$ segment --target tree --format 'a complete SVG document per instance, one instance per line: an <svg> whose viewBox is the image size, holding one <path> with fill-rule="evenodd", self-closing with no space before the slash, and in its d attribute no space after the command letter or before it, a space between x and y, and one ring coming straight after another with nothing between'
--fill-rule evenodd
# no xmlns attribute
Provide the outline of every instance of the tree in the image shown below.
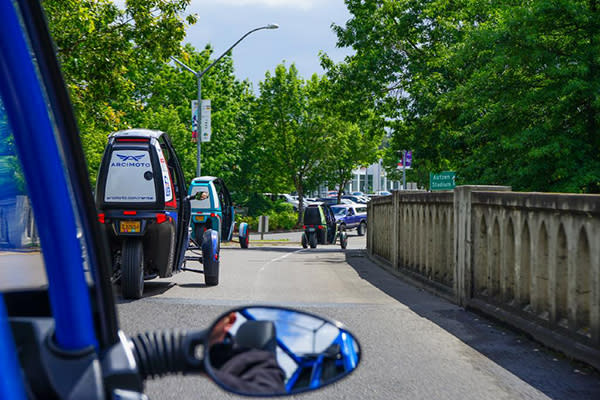
<svg viewBox="0 0 600 400"><path fill-rule="evenodd" d="M92 181L94 181L108 133L120 129L129 127L128 118L145 107L145 99L137 96L134 81L145 75L178 51L180 42L185 34L185 23L181 16L190 0L128 0L122 10L109 0L44 0L43 2L66 84L69 90L82 136L82 141ZM193 23L196 19L189 15L186 22Z"/></svg>
<svg viewBox="0 0 600 400"><path fill-rule="evenodd" d="M414 173L426 180L427 171L455 169L461 182L511 185L518 190L543 190L585 192L600 192L599 65L600 22L597 0L569 0L522 2L492 2L432 0L345 0L352 16L345 27L335 26L339 45L353 47L357 52L335 71L341 80L354 85L362 96L372 95L376 100L377 112L385 118L392 132L391 145L385 158L390 167L400 149L414 149Z"/></svg>
<svg viewBox="0 0 600 400"><path fill-rule="evenodd" d="M316 181L314 175L319 172L318 168L334 144L333 136L329 119L322 115L319 108L313 100L317 97L323 81L315 75L307 82L298 77L298 72L293 63L288 70L282 63L276 67L273 77L268 71L264 81L260 83L260 96L257 101L256 116L256 143L259 147L256 162L256 172L260 171L261 185L266 191L277 193L287 191L293 188L298 193L299 203L299 219L302 212L306 185Z"/></svg>
<svg viewBox="0 0 600 400"><path fill-rule="evenodd" d="M469 151L457 163L464 178L477 182L506 183L518 189L542 191L600 192L600 132L599 128L600 90L599 60L600 22L596 1L559 0L534 2L527 5L517 3L494 7L494 17L468 30L463 45L455 48L448 58L450 65L466 64L456 87L441 98L440 109L443 115L454 116L446 120L461 132L458 138Z"/></svg>
<svg viewBox="0 0 600 400"><path fill-rule="evenodd" d="M328 130L333 138L333 147L319 165L320 172L316 178L329 182L330 186L339 188L338 193L338 202L340 202L343 188L351 181L353 171L358 167L371 164L378 159L383 130L380 126L381 121L374 112L372 103L356 94L352 87L344 86L334 71L335 67L339 69L340 65L334 66L325 54L321 54L322 63L329 67L329 76L333 77L333 82L327 77L322 78L319 92L312 96L314 106L327 122Z"/></svg>

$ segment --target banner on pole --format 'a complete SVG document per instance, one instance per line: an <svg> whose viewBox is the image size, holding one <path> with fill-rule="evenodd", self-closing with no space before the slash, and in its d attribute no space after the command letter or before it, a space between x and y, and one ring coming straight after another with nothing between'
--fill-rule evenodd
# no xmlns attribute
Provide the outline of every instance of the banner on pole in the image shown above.
<svg viewBox="0 0 600 400"><path fill-rule="evenodd" d="M198 138L198 102L197 100L193 100L191 101L192 133L192 142L197 142Z"/></svg>
<svg viewBox="0 0 600 400"><path fill-rule="evenodd" d="M210 142L211 138L211 100L202 100L200 113L201 137L201 142Z"/></svg>
<svg viewBox="0 0 600 400"><path fill-rule="evenodd" d="M412 151L406 151L406 169L411 169L412 161ZM403 161L401 157L397 164L397 169L403 169Z"/></svg>

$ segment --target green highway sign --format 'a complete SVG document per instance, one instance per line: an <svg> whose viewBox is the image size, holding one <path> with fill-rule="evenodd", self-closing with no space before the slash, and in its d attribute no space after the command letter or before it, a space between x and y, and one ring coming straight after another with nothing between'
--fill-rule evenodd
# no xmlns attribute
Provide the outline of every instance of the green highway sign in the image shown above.
<svg viewBox="0 0 600 400"><path fill-rule="evenodd" d="M453 190L455 187L455 180L456 174L452 171L446 171L439 173L430 173L430 191L441 190Z"/></svg>

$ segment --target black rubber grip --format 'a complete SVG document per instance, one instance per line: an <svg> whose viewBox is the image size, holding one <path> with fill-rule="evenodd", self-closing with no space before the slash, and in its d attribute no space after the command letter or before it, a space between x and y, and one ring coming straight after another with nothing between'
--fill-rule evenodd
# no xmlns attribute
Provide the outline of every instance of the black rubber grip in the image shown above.
<svg viewBox="0 0 600 400"><path fill-rule="evenodd" d="M186 333L182 331L160 331L158 332L149 332L137 335L131 339L134 345L133 351L137 364L139 373L142 379L154 378L172 374L184 373L188 368L186 358L185 339Z"/></svg>

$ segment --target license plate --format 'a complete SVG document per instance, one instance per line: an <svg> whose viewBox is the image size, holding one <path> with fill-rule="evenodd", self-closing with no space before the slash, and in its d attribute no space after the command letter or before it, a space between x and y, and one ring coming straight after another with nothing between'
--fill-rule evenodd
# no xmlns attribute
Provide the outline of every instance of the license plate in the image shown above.
<svg viewBox="0 0 600 400"><path fill-rule="evenodd" d="M203 215L198 215L200 216L195 216L194 218L196 222L204 222L205 218L205 216Z"/></svg>
<svg viewBox="0 0 600 400"><path fill-rule="evenodd" d="M139 221L120 221L120 232L123 233L139 233L140 231L141 222Z"/></svg>
<svg viewBox="0 0 600 400"><path fill-rule="evenodd" d="M315 229L313 226L312 228L308 228L309 233L310 232L314 232L315 230Z"/></svg>

